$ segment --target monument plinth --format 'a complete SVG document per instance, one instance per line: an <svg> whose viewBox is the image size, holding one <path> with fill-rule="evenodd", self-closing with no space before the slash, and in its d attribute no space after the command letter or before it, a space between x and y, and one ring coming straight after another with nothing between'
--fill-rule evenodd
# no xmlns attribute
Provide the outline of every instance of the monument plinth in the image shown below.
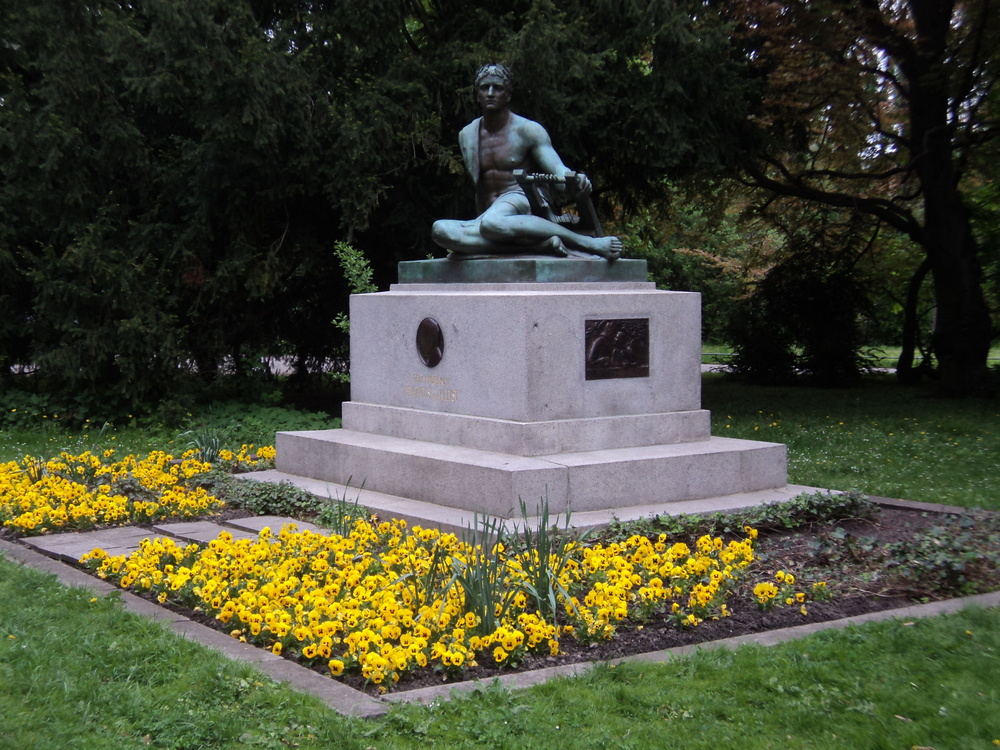
<svg viewBox="0 0 1000 750"><path fill-rule="evenodd" d="M278 433L276 478L296 478L297 484L343 496L347 485L362 487L360 503L425 524L465 527L476 513L508 518L518 515L519 497L532 509L544 496L553 515L571 509L575 523L596 523L662 513L735 508L792 497L804 488L787 486L785 445L712 437L709 414L700 405L700 295L661 291L645 279L644 261L506 259L422 261L400 270L403 282L384 292L351 297L351 400L343 406L343 430ZM593 282L572 279L610 273L618 278ZM507 271L514 281L497 281Z"/></svg>

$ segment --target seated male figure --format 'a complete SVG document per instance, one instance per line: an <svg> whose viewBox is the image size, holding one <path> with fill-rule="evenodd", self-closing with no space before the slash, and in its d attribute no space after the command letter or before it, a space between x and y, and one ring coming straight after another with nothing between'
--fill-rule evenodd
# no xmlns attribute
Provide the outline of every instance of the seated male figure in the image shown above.
<svg viewBox="0 0 1000 750"><path fill-rule="evenodd" d="M617 237L593 237L578 233L569 227L532 214L528 198L515 179L514 171L520 169L563 176L571 173L552 146L550 136L540 124L511 112L509 108L512 91L511 73L502 65L484 65L476 75L476 95L483 114L461 130L459 140L464 162L475 184L478 218L470 221L440 220L433 225L432 236L436 243L458 254L503 254L537 252L576 257L600 256L613 261L620 256L622 244ZM579 190L584 196L590 193L592 185L586 175L578 175Z"/></svg>

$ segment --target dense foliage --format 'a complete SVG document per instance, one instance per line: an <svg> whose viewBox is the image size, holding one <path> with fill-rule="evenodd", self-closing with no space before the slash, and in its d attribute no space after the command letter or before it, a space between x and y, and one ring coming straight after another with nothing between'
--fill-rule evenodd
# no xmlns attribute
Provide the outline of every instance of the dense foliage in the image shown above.
<svg viewBox="0 0 1000 750"><path fill-rule="evenodd" d="M504 60L515 72L514 110L545 123L566 163L593 176L605 222L629 235L628 251L650 259L655 279L662 285L708 291L706 321L715 334L739 320L744 342L765 359L793 351L782 371L805 369L821 382L849 382L859 363L858 321L885 317L884 305L869 309L873 290L907 314L901 334L912 353L921 279L932 281L937 310L933 345L947 390L961 394L982 391L997 283L994 119L997 30L987 0L843 3L839 0L724 2L576 0L394 0L302 3L297 0L101 0L85 4L7 0L0 8L0 301L8 313L0 323L0 378L49 393L65 415L114 417L228 373L267 382L279 357L300 377L346 366L346 298L360 279L382 288L395 279L396 262L439 253L428 236L434 218L471 216L474 207L456 144L456 131L477 114L469 79L483 60ZM785 336L775 343L753 332L772 330L771 307ZM693 197L677 188L689 174L703 179ZM720 177L746 176L741 191L721 187ZM780 273L768 286L755 286L772 270Z"/></svg>
<svg viewBox="0 0 1000 750"><path fill-rule="evenodd" d="M517 74L516 110L547 123L565 160L614 190L601 198L634 205L657 195L659 177L668 171L717 166L734 152L745 92L728 53L730 41L719 23L689 17L676 3L659 0L630 4L540 0L309 3L244 0L157 0L54 4L9 0L0 9L0 297L8 313L0 323L0 373L8 379L28 366L47 390L75 403L69 411L113 416L172 393L193 373L210 382L221 372L266 374L266 357L287 356L300 374L343 364L344 327L333 324L349 292L334 243L349 242L372 264L380 287L393 280L396 262L432 253L428 230L435 217L471 215L472 207L455 143L457 130L476 114L469 80L479 62L504 58Z"/></svg>

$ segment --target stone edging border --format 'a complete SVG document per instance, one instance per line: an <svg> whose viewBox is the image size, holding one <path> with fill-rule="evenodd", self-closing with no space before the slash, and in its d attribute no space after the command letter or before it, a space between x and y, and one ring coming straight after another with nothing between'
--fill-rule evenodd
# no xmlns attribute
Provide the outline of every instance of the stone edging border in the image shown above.
<svg viewBox="0 0 1000 750"><path fill-rule="evenodd" d="M118 591L125 609L159 622L175 634L221 652L226 657L247 663L276 680L288 683L292 689L317 696L332 709L346 716L372 718L386 714L392 703L446 701L454 694L468 693L496 681L511 689L520 689L543 683L553 678L583 674L594 666L595 662L585 662L499 676L484 680L474 680L387 694L378 699L260 648L234 639L222 633L116 587L68 564L55 560L18 543L0 540L0 552L9 559L38 570L52 574L65 586L86 589L102 597ZM957 612L967 607L1000 607L1000 590L989 593L881 611L843 619L808 624L624 657L608 662L613 664L633 661L659 663L707 648L734 648L746 644L769 646L800 638L822 630L842 629L852 625L899 618L929 617ZM870 497L872 501L887 506L949 514L963 514L971 511L965 508L876 497Z"/></svg>

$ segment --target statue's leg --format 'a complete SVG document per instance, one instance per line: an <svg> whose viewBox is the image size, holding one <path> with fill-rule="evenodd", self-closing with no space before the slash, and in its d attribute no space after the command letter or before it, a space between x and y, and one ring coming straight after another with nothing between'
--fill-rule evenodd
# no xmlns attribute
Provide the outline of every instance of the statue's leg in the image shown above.
<svg viewBox="0 0 1000 750"><path fill-rule="evenodd" d="M506 243L496 243L486 238L480 230L480 218L470 221L448 220L437 220L432 227L432 238L436 244L460 255L504 255L533 252L559 256L567 256L567 250L558 238L550 236L540 241L523 239Z"/></svg>
<svg viewBox="0 0 1000 750"><path fill-rule="evenodd" d="M492 243L499 245L526 244L538 244L556 238L569 247L612 260L617 259L621 252L621 241L616 237L592 237L580 234L567 227L528 213L528 201L523 196L508 194L495 201L479 219L479 230L482 236ZM523 198L523 207L517 200Z"/></svg>
<svg viewBox="0 0 1000 750"><path fill-rule="evenodd" d="M469 254L490 252L490 243L482 235L479 228L479 218L470 221L448 220L439 220L434 222L432 229L432 238L436 244L453 252Z"/></svg>

